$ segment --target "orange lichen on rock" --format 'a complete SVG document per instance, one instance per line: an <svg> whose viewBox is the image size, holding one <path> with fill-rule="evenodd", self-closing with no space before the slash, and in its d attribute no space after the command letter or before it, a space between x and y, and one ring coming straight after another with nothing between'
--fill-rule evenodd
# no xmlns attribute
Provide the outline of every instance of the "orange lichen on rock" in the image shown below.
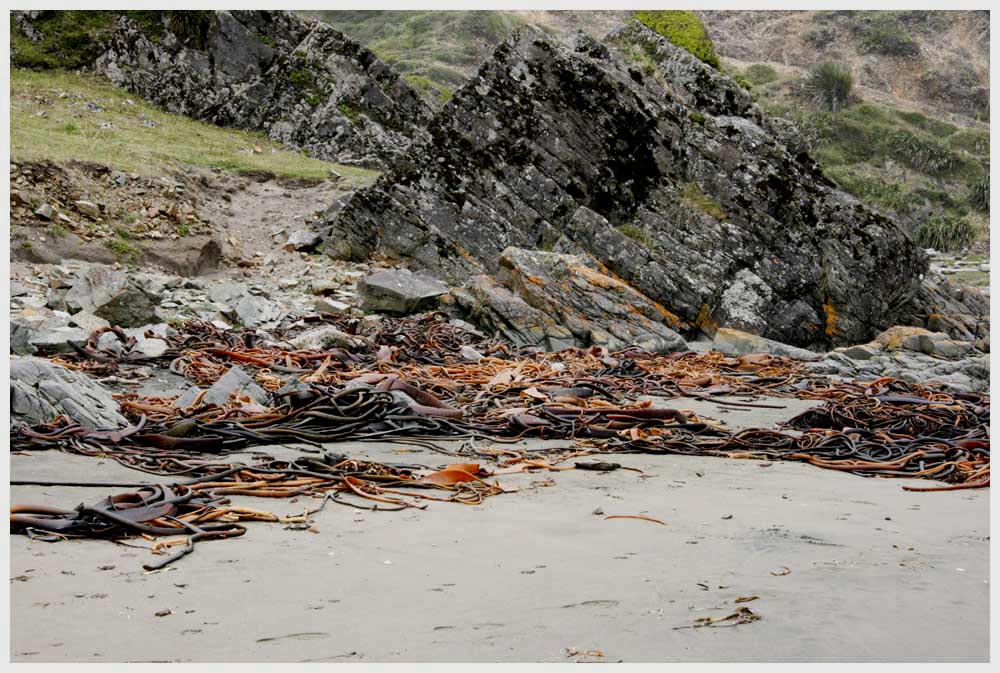
<svg viewBox="0 0 1000 673"><path fill-rule="evenodd" d="M714 336L714 333L718 330L719 326L718 322L713 319L707 303L703 303L699 311L699 314L695 322L695 326L704 333L709 336Z"/></svg>
<svg viewBox="0 0 1000 673"><path fill-rule="evenodd" d="M839 334L839 329L837 328L838 316L832 301L833 300L828 298L826 302L824 302L823 306L825 318L826 318L824 332L827 337L834 338Z"/></svg>

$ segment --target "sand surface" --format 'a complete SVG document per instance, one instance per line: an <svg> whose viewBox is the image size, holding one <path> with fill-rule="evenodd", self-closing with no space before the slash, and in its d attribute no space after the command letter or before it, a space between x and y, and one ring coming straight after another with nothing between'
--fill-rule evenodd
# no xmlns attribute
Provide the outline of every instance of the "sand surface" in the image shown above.
<svg viewBox="0 0 1000 673"><path fill-rule="evenodd" d="M426 509L376 513L332 504L315 518L317 533L284 529L282 524L250 523L244 537L203 543L168 571L145 574L140 565L152 557L148 551L92 540L47 543L11 535L11 655L14 662L223 661L333 662L450 661L987 661L989 656L989 491L912 494L899 488L910 480L868 479L800 464L702 457L623 455L612 459L643 471L535 473L503 478L502 485L521 490L489 499L480 507L434 502ZM12 480L153 481L149 476L106 462L47 451L11 456ZM436 452L390 443L340 443L329 448L356 457L440 467L453 460ZM685 400L681 407L710 414L734 427L767 426L804 410L809 402L781 400L784 410L721 410L714 404ZM14 485L11 501L72 506L127 489ZM732 627L678 629L704 617L724 617L743 605L762 619ZM286 514L300 513L307 502L241 498L238 503ZM636 514L662 519L666 525L604 516ZM567 656L567 649L604 654ZM566 442L533 443L537 446L567 446Z"/></svg>

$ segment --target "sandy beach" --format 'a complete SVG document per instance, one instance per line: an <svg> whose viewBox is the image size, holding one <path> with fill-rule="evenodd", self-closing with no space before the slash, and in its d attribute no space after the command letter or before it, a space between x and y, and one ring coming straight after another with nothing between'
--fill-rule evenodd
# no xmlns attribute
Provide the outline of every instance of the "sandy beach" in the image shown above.
<svg viewBox="0 0 1000 673"><path fill-rule="evenodd" d="M989 492L912 493L900 488L913 480L863 478L800 464L706 457L625 455L605 458L639 470L542 472L503 477L501 484L513 491L476 506L432 502L427 509L379 513L331 504L314 518L316 533L285 529L283 524L250 523L243 538L205 542L166 571L146 573L141 567L151 553L94 539L48 543L11 536L11 650L13 662L358 661L548 662L795 661L988 661ZM110 462L47 451L12 456L12 480L156 481ZM390 443L340 443L327 448L357 457L438 467L454 461L433 451ZM124 489L13 485L11 501L76 506ZM780 400L785 410L724 410L712 404L684 400L682 407L723 418L732 426L767 425L809 407L808 401ZM737 625L679 629L706 617L725 618L743 606L761 619ZM311 503L240 498L240 504L292 515ZM666 525L638 519L606 519L615 515L642 515L662 520ZM277 457L292 449L267 447Z"/></svg>

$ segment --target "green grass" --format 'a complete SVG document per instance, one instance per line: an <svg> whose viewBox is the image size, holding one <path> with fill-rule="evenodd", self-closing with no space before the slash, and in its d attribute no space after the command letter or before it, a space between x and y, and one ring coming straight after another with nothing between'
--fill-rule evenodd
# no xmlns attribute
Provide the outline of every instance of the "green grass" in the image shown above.
<svg viewBox="0 0 1000 673"><path fill-rule="evenodd" d="M346 176L374 178L377 172L322 161L286 150L260 133L227 129L168 113L94 76L58 71L37 71L11 68L11 155L17 161L51 160L90 160L124 171L159 176L165 166L187 165L246 173L263 172L284 176L311 179L329 179L331 168ZM87 112L82 106L87 102L96 102L106 111L99 113ZM112 122L114 129L100 129L101 122ZM143 120L154 123L153 127L144 126ZM263 149L260 153L253 152L254 146Z"/></svg>
<svg viewBox="0 0 1000 673"><path fill-rule="evenodd" d="M142 251L131 240L129 233L121 227L116 227L116 236L104 240L104 245L110 249L117 257L134 261L139 259L142 255Z"/></svg>
<svg viewBox="0 0 1000 673"><path fill-rule="evenodd" d="M976 240L979 232L974 224L969 219L945 215L930 218L916 227L913 234L914 241L926 248L933 248L940 251L955 251L967 247Z"/></svg>
<svg viewBox="0 0 1000 673"><path fill-rule="evenodd" d="M624 235L638 242L647 247L651 245L652 241L650 235L644 230L634 225L626 224L617 227L618 231Z"/></svg>
<svg viewBox="0 0 1000 673"><path fill-rule="evenodd" d="M719 221L726 219L726 214L721 205L702 192L697 184L692 182L686 184L681 191L681 197L691 205Z"/></svg>

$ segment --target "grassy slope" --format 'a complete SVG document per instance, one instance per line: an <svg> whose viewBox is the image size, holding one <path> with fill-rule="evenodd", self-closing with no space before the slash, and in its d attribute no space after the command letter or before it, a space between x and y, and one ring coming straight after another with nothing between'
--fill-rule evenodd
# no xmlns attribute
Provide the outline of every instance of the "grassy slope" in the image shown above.
<svg viewBox="0 0 1000 673"><path fill-rule="evenodd" d="M260 133L226 129L166 112L96 77L62 71L35 71L11 69L11 154L14 161L51 160L90 160L122 170L154 175L161 173L164 167L182 164L242 172L269 172L278 175L311 179L329 178L331 169L348 176L375 176L374 172L313 159L298 153L286 151ZM87 102L99 105L105 111L91 112L86 109ZM114 128L102 129L100 124L109 122Z"/></svg>

